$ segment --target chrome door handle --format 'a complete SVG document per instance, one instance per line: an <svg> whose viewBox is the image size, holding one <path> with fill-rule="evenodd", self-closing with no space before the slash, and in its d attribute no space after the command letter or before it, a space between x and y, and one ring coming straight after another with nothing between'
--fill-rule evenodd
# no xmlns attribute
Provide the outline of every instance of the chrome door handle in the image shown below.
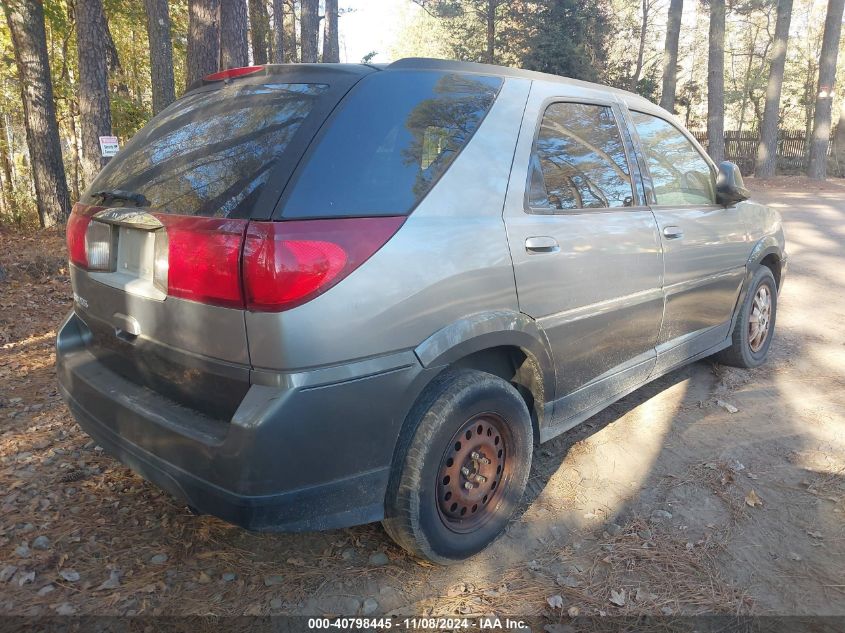
<svg viewBox="0 0 845 633"><path fill-rule="evenodd" d="M684 236L683 230L679 227L670 225L663 228L663 235L668 239L678 239Z"/></svg>
<svg viewBox="0 0 845 633"><path fill-rule="evenodd" d="M525 243L526 250L530 252L543 253L551 253L559 251L559 244L555 238L548 236L536 236L526 238Z"/></svg>

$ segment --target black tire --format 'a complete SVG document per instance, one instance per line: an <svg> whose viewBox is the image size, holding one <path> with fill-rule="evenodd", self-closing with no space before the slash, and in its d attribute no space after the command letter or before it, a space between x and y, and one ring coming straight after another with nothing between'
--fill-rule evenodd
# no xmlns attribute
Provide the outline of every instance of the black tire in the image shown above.
<svg viewBox="0 0 845 633"><path fill-rule="evenodd" d="M732 345L714 356L715 360L723 364L743 368L756 368L765 362L772 342L775 326L777 311L777 285L771 270L762 265L755 273L749 285L749 289L743 301L732 335ZM770 298L770 309L769 316L767 321L768 325L764 339L756 345L752 345L750 320L755 307L755 299L762 288L766 289Z"/></svg>
<svg viewBox="0 0 845 633"><path fill-rule="evenodd" d="M412 554L442 564L459 562L481 551L500 535L518 507L525 488L532 460L533 433L530 415L523 399L512 385L498 377L476 370L448 370L432 382L411 411L386 500L386 516L382 525L394 541ZM462 467L469 469L469 474L461 472ZM467 482L474 488L466 490Z"/></svg>

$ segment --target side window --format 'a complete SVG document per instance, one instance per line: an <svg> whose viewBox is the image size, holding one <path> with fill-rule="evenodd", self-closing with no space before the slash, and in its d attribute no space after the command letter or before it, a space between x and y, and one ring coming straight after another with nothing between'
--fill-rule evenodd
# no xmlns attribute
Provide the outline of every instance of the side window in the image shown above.
<svg viewBox="0 0 845 633"><path fill-rule="evenodd" d="M675 126L664 120L654 116L632 111L631 116L640 139L651 176L658 205L707 205L715 203L713 175L709 165L694 146Z"/></svg>
<svg viewBox="0 0 845 633"><path fill-rule="evenodd" d="M344 100L297 177L283 212L285 218L323 218L381 215L406 215L423 199L468 143L493 105L503 83L500 77L428 71L387 71L373 73L362 79Z"/></svg>
<svg viewBox="0 0 845 633"><path fill-rule="evenodd" d="M632 185L622 139L611 108L606 106L572 103L553 103L546 108L532 153L528 185L528 203L530 208L558 210L625 207L633 204Z"/></svg>

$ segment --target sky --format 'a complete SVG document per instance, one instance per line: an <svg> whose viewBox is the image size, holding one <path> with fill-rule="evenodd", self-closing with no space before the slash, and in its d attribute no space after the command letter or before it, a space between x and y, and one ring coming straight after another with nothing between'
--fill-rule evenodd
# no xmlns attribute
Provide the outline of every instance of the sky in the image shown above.
<svg viewBox="0 0 845 633"><path fill-rule="evenodd" d="M376 50L377 54L372 60L377 63L393 61L390 56L390 52L402 30L402 25L406 23L421 9L410 0L341 0L340 4L341 10L348 10L339 17L340 62L360 62L365 55Z"/></svg>

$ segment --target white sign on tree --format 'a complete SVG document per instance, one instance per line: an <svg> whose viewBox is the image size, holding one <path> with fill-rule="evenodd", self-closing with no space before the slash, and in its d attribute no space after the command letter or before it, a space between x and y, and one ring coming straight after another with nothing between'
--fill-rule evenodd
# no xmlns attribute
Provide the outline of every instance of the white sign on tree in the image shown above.
<svg viewBox="0 0 845 633"><path fill-rule="evenodd" d="M118 138L115 136L100 136L99 139L102 157L112 157L116 155L119 149Z"/></svg>

